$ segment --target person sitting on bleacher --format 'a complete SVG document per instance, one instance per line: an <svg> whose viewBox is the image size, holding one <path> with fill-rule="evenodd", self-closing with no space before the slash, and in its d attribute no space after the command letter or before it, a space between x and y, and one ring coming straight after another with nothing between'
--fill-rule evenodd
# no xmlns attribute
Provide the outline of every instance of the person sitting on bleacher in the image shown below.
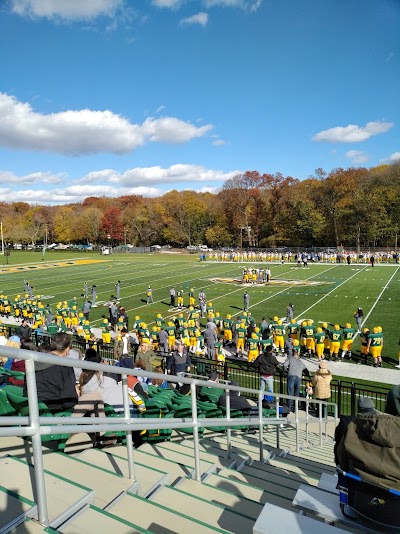
<svg viewBox="0 0 400 534"><path fill-rule="evenodd" d="M350 422L344 435L337 449L337 459L342 470L359 476L363 481L400 491L400 385L394 387L388 392L385 413L359 413L354 422Z"/></svg>
<svg viewBox="0 0 400 534"><path fill-rule="evenodd" d="M242 411L243 415L248 416L252 412L252 407L248 400L244 397L240 395L240 391L230 390L230 410L238 410ZM226 394L225 392L218 398L218 406L226 407ZM240 385L237 381L232 381L228 384L234 386L238 386Z"/></svg>

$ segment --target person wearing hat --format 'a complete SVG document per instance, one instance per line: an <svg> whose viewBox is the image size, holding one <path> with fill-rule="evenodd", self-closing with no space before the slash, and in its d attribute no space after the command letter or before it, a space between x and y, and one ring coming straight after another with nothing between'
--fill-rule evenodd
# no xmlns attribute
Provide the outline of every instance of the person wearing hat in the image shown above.
<svg viewBox="0 0 400 534"><path fill-rule="evenodd" d="M330 384L333 378L331 373L328 369L328 363L324 360L319 361L319 369L315 374L312 381L315 389L315 394L316 400L322 400L327 401L331 396L331 389ZM327 406L323 405L323 417L326 417L327 413ZM318 409L318 416L319 414L319 406Z"/></svg>

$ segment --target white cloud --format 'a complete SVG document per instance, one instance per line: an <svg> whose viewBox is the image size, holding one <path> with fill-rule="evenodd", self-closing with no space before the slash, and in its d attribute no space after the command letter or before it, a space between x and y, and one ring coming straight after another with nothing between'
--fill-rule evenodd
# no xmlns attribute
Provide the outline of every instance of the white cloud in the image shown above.
<svg viewBox="0 0 400 534"><path fill-rule="evenodd" d="M200 192L216 192L223 182L243 172L239 170L224 172L220 170L208 169L200 165L176 164L164 169L160 166L132 168L120 173L112 169L105 169L93 171L76 180L72 180L67 174L53 174L49 172L37 172L24 176L20 176L8 171L0 171L0 197L2 201L11 202L21 201L33 204L62 204L80 202L89 196L98 196L117 197L125 195L140 195L146 197L155 197L160 196L170 189L184 190L188 188L193 189L193 184L197 183L202 186L194 188ZM63 187L56 184L68 185ZM29 189L23 188L28 185Z"/></svg>
<svg viewBox="0 0 400 534"><path fill-rule="evenodd" d="M176 9L180 7L182 3L182 0L153 0L152 2L154 6L161 8Z"/></svg>
<svg viewBox="0 0 400 534"><path fill-rule="evenodd" d="M196 24L200 25L204 27L207 25L208 21L208 14L204 12L200 12L194 15L181 19L180 23L186 25L191 25Z"/></svg>
<svg viewBox="0 0 400 534"><path fill-rule="evenodd" d="M392 154L387 158L380 161L384 162L389 163L399 162L400 160L400 152L396 152Z"/></svg>
<svg viewBox="0 0 400 534"><path fill-rule="evenodd" d="M226 145L226 141L225 141L221 139L217 139L212 142L213 147L214 146L222 146Z"/></svg>
<svg viewBox="0 0 400 534"><path fill-rule="evenodd" d="M91 154L102 152L109 152L119 154L131 152L147 142L184 143L204 135L214 127L210 124L198 128L190 123L172 117L165 117L157 119L150 117L146 119L142 125L130 123L127 119L110 111L72 110L45 115L35 112L28 103L21 103L14 97L0 92L0 146L10 148L45 151L71 155Z"/></svg>
<svg viewBox="0 0 400 534"><path fill-rule="evenodd" d="M263 0L204 0L204 3L207 8L216 7L228 7L239 8L251 12L256 12L261 5Z"/></svg>
<svg viewBox="0 0 400 534"><path fill-rule="evenodd" d="M201 165L179 164L175 164L167 168L163 168L159 166L147 167L142 167L129 169L123 173L119 173L111 169L106 169L98 171L93 171L76 181L81 184L94 183L107 183L118 184L129 187L146 184L158 184L179 183L208 182L212 183L225 181L235 176L241 172L237 170L231 171L226 173L220 170L207 169Z"/></svg>
<svg viewBox="0 0 400 534"><path fill-rule="evenodd" d="M360 164L364 163L368 161L368 157L366 153L362 151L354 150L350 150L345 153L345 158L350 159L353 164Z"/></svg>
<svg viewBox="0 0 400 534"><path fill-rule="evenodd" d="M56 174L49 172L39 172L27 174L28 175L18 176L13 173L8 171L4 171L0 170L0 184L7 184L26 185L38 183L55 184L61 183L68 176L64 173L60 173Z"/></svg>
<svg viewBox="0 0 400 534"><path fill-rule="evenodd" d="M363 127L351 124L345 127L336 127L322 131L314 135L312 139L315 141L334 142L361 142L366 140L375 135L387 132L389 130L394 126L394 123L388 122L369 122Z"/></svg>
<svg viewBox="0 0 400 534"><path fill-rule="evenodd" d="M86 20L93 19L99 16L113 17L119 8L123 6L125 0L11 0L12 11L18 15L51 19L56 18L72 20Z"/></svg>
<svg viewBox="0 0 400 534"><path fill-rule="evenodd" d="M156 113L159 113L166 109L166 106L162 105L161 105L156 109Z"/></svg>

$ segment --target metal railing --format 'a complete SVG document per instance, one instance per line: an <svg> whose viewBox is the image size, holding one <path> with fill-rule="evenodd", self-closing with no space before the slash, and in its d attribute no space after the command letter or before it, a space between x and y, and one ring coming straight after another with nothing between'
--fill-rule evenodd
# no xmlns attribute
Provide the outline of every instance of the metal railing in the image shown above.
<svg viewBox="0 0 400 534"><path fill-rule="evenodd" d="M211 428L223 425L227 427L227 455L231 458L231 427L237 426L239 421L241 426L258 426L259 438L260 461L264 460L263 439L264 425L276 425L277 448L279 448L279 429L284 420L279 414L281 399L293 399L295 408L295 418L289 422L296 428L296 451L300 450L299 424L306 424L306 438L308 442L308 426L316 423L319 427L320 446L323 444L323 427L325 423L325 438L328 417L324 417L323 406L333 405L335 424L338 418L337 404L321 401L311 401L319 405L319 414L318 418L310 416L306 399L306 417L300 417L299 403L302 399L288 395L269 393L274 399L276 418L264 418L262 404L264 391L216 383L179 376L168 375L93 363L52 354L29 351L7 347L1 347L2 355L12 359L16 358L25 360L26 380L29 410L29 417L0 416L0 437L14 436L31 437L33 450L35 482L39 520L45 527L49 525L43 463L41 436L46 435L64 433L124 431L126 435L127 456L130 479L135 480L135 474L132 431L143 430L192 428L194 441L195 479L201 481L199 438L199 427ZM35 371L35 366L37 362L118 374L122 379L123 407L123 417L116 418L98 417L94 423L93 418L77 417L39 417L39 410ZM156 418L132 418L129 400L127 380L128 376L139 376L157 379L162 378L173 383L190 384L192 417L187 419L177 418L170 418L163 420ZM198 418L196 391L197 386L206 386L210 388L222 389L226 391L226 418ZM258 396L258 417L231 418L229 391L237 391Z"/></svg>

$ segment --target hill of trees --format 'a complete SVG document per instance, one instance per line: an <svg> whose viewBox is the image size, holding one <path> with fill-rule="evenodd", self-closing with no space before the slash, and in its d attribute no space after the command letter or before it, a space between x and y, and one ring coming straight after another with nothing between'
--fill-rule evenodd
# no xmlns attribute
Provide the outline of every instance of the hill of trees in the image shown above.
<svg viewBox="0 0 400 534"><path fill-rule="evenodd" d="M110 243L114 245L130 243L135 245L168 244L179 246L203 243L215 248L221 246L266 247L289 246L326 246L343 244L348 247L395 246L400 228L400 163L367 169L361 168L336 169L328 174L318 168L314 176L302 181L280 174L260 174L256 171L249 171L226 182L218 193L198 193L190 190L169 192L160 197L151 199L138 196L86 198L83 202L58 206L33 206L23 202L8 203L0 202L0 219L3 224L4 239L6 243L40 244L47 232L48 242L77 243Z"/></svg>

